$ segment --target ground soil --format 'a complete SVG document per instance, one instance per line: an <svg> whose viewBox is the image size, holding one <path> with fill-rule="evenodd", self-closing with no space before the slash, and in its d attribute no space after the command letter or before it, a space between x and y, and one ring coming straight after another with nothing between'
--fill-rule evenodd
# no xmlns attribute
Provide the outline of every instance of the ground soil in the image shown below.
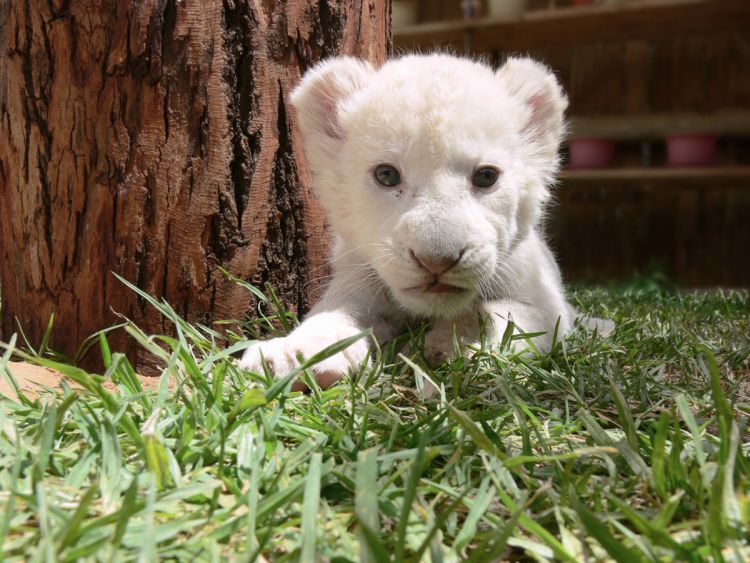
<svg viewBox="0 0 750 563"><path fill-rule="evenodd" d="M9 362L8 366L10 371L20 388L28 397L33 398L45 392L45 388L60 389L60 383L64 376L56 371L24 362ZM7 379L0 374L0 395L8 397L14 400L18 398L13 388ZM140 376L144 387L153 387L157 385L159 378ZM66 381L74 388L79 386L69 380ZM110 387L106 383L104 387Z"/></svg>

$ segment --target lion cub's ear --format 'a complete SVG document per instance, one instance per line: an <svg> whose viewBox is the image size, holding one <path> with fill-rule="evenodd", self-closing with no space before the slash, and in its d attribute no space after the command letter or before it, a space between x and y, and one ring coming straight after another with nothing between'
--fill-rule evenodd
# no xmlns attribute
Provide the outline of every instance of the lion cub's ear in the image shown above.
<svg viewBox="0 0 750 563"><path fill-rule="evenodd" d="M497 72L497 76L501 79L510 95L521 101L529 112L523 131L527 139L539 146L545 156L552 156L556 154L565 131L564 112L568 105L567 98L553 73L543 64L529 58L510 58Z"/></svg>
<svg viewBox="0 0 750 563"><path fill-rule="evenodd" d="M324 61L305 74L301 82L291 94L291 101L297 112L300 126L307 149L334 149L333 145L346 136L340 122L340 114L342 106L350 96L363 87L372 76L374 70L368 62L349 57L340 57Z"/></svg>

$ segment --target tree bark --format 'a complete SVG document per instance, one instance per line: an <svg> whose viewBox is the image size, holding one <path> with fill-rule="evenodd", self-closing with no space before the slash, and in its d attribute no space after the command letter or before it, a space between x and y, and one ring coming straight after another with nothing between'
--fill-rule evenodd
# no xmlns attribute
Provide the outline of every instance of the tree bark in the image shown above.
<svg viewBox="0 0 750 563"><path fill-rule="evenodd" d="M86 336L117 321L115 311L133 320L148 332L170 331L158 314L113 276L113 271L171 304L189 321L207 323L215 319L242 318L252 306L250 294L221 275L220 266L260 287L270 283L286 305L302 314L315 297L328 250L323 213L309 187L309 175L287 96L303 72L320 59L348 53L382 64L390 45L388 0L101 0L18 0L0 3L0 289L2 296L1 338L7 339L20 325L32 344L40 342L51 313L56 315L51 347L71 355ZM113 345L121 350L128 345L121 334Z"/></svg>

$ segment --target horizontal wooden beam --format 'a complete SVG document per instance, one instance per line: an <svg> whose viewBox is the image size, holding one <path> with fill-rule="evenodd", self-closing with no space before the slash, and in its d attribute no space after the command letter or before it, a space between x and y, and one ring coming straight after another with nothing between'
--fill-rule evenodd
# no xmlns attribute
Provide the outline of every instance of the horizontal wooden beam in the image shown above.
<svg viewBox="0 0 750 563"><path fill-rule="evenodd" d="M660 181L689 184L693 183L716 182L720 187L729 183L744 185L750 190L750 166L741 166L713 166L689 168L685 167L669 167L637 168L639 167L575 170L565 170L559 173L558 177L562 184L573 183L610 183L618 181Z"/></svg>
<svg viewBox="0 0 750 563"><path fill-rule="evenodd" d="M498 52L512 52L530 49L593 43L664 38L748 30L750 26L750 0L632 0L622 4L604 4L585 7L573 7L525 12L518 20L500 20L488 18L419 24L394 30L394 44L397 49L426 48L433 46L450 46L455 49L489 53Z"/></svg>
<svg viewBox="0 0 750 563"><path fill-rule="evenodd" d="M669 134L692 133L709 133L721 136L743 136L750 135L750 110L741 110L724 110L708 114L686 113L668 113L582 117L571 117L569 121L569 136L586 137L599 137L619 140L662 139Z"/></svg>

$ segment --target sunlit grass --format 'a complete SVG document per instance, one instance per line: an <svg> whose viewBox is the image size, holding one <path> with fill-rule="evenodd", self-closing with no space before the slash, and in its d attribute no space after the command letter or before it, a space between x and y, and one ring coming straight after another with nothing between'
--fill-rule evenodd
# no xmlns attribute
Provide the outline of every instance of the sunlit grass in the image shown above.
<svg viewBox="0 0 750 563"><path fill-rule="evenodd" d="M577 290L572 297L583 310L616 320L617 329L608 339L579 331L545 356L527 357L506 351L481 351L472 359L430 369L419 352L419 334L386 344L374 355L373 366L326 390L317 389L309 373L298 373L314 387L307 395L289 391L293 376L277 381L238 370L235 357L247 345L237 337L187 323L165 304L152 302L175 325L175 337L146 335L130 323L123 330L164 363L158 388L146 391L125 357L109 350L105 333L94 338L107 369L100 375L63 365L43 347L28 359L58 369L66 375L62 393L0 400L0 543L4 560L74 559L111 560L141 558L337 561L469 560L482 562L502 559L658 561L746 560L750 558L750 437L746 423L750 405L750 298L746 292L692 294L643 289ZM0 377L10 378L7 364L17 344L11 341L1 350ZM295 319L281 312L289 328Z"/></svg>

